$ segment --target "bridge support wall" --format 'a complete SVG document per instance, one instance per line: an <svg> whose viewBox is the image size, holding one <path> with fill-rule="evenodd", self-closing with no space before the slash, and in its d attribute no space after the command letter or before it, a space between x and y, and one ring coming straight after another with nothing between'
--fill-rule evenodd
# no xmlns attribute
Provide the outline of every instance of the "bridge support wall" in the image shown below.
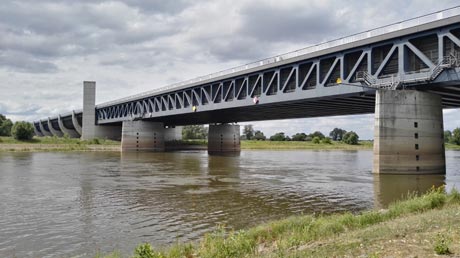
<svg viewBox="0 0 460 258"><path fill-rule="evenodd" d="M76 116L75 111L72 111L72 119L73 125L76 131L79 135L80 138L82 134L82 128L78 121L77 117Z"/></svg>
<svg viewBox="0 0 460 258"><path fill-rule="evenodd" d="M373 172L377 174L445 174L445 155L443 135L443 120L441 99L440 95L411 90L396 91L386 90L379 90L376 95L374 139L374 155Z"/></svg>
<svg viewBox="0 0 460 258"><path fill-rule="evenodd" d="M173 127L165 128L164 135L164 140L166 143L166 145L168 141L177 141L182 140L182 127L180 126L176 127Z"/></svg>
<svg viewBox="0 0 460 258"><path fill-rule="evenodd" d="M209 125L208 142L208 153L211 154L237 153L241 151L240 145L240 126L238 125L221 124L221 125Z"/></svg>
<svg viewBox="0 0 460 258"><path fill-rule="evenodd" d="M65 126L60 115L58 115L58 123L61 130L64 134L64 135L66 134L71 138L79 138L80 136L76 130L70 129L66 127Z"/></svg>
<svg viewBox="0 0 460 258"><path fill-rule="evenodd" d="M37 129L35 125L34 126L34 134L39 137L43 137L44 135Z"/></svg>
<svg viewBox="0 0 460 258"><path fill-rule="evenodd" d="M81 140L88 140L96 138L102 138L114 140L121 140L122 125L96 125L96 114L95 97L96 83L91 81L85 81L83 87L83 108L82 127L82 131Z"/></svg>
<svg viewBox="0 0 460 258"><path fill-rule="evenodd" d="M44 136L52 136L51 132L50 132L46 130L45 129L43 125L44 122L40 121L39 120L39 124L41 132L43 135ZM48 123L47 120L46 123Z"/></svg>
<svg viewBox="0 0 460 258"><path fill-rule="evenodd" d="M49 118L48 119L47 124L48 122L48 127L52 135L58 137L62 137L64 135L62 131L54 129L51 122Z"/></svg>
<svg viewBox="0 0 460 258"><path fill-rule="evenodd" d="M159 152L165 151L165 130L171 130L169 129L165 129L163 123L157 122L142 121L124 121L122 127L122 135L121 148L122 152L154 151Z"/></svg>

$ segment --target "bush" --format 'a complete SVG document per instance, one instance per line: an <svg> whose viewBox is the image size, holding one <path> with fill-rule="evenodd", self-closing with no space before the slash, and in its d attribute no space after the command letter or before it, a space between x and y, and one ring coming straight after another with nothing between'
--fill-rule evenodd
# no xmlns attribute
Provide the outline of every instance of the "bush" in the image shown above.
<svg viewBox="0 0 460 258"><path fill-rule="evenodd" d="M457 145L460 145L460 128L457 128L452 131L452 135L450 139L450 142Z"/></svg>
<svg viewBox="0 0 460 258"><path fill-rule="evenodd" d="M155 254L155 253L151 245L147 243L143 243L145 244L141 244L136 247L134 253L134 258L153 258L160 257L159 255Z"/></svg>
<svg viewBox="0 0 460 258"><path fill-rule="evenodd" d="M31 140L33 137L34 133L34 129L32 124L24 121L20 121L22 122L16 122L13 126L11 132L13 137L17 140Z"/></svg>
<svg viewBox="0 0 460 258"><path fill-rule="evenodd" d="M357 145L358 143L359 137L355 132L351 131L349 132L347 132L343 137L343 142L345 142L347 144L353 145Z"/></svg>
<svg viewBox="0 0 460 258"><path fill-rule="evenodd" d="M314 144L319 144L321 141L319 137L314 137L312 141Z"/></svg>
<svg viewBox="0 0 460 258"><path fill-rule="evenodd" d="M270 137L270 141L284 141L286 140L286 136L285 136L284 132L281 132L277 133L274 135Z"/></svg>
<svg viewBox="0 0 460 258"><path fill-rule="evenodd" d="M440 233L438 233L435 240L435 244L434 249L437 255L444 255L451 254L451 251L450 251L448 246L450 242L450 241L447 237Z"/></svg>
<svg viewBox="0 0 460 258"><path fill-rule="evenodd" d="M11 136L11 131L13 124L11 120L6 118L4 115L0 114L0 136Z"/></svg>
<svg viewBox="0 0 460 258"><path fill-rule="evenodd" d="M330 137L325 137L321 142L324 144L331 144L332 142Z"/></svg>

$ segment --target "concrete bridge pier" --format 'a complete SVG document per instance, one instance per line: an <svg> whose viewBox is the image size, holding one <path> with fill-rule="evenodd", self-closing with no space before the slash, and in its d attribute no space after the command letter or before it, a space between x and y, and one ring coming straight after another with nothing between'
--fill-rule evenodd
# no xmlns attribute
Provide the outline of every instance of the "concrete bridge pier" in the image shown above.
<svg viewBox="0 0 460 258"><path fill-rule="evenodd" d="M165 131L164 124L160 122L156 122L144 121L139 120L137 121L124 121L122 127L122 133L121 148L122 152L135 152L142 151L161 152L165 151Z"/></svg>
<svg viewBox="0 0 460 258"><path fill-rule="evenodd" d="M180 126L177 127L171 126L164 129L164 140L167 144L168 141L177 141L182 140L182 127Z"/></svg>
<svg viewBox="0 0 460 258"><path fill-rule="evenodd" d="M443 135L443 119L441 97L435 94L411 90L380 90L376 92L375 115L374 140L374 153L373 172L377 174L445 174L445 153Z"/></svg>
<svg viewBox="0 0 460 258"><path fill-rule="evenodd" d="M241 149L240 146L240 125L218 124L220 125L210 125L208 135L208 153L212 155L213 154L226 154L239 153Z"/></svg>

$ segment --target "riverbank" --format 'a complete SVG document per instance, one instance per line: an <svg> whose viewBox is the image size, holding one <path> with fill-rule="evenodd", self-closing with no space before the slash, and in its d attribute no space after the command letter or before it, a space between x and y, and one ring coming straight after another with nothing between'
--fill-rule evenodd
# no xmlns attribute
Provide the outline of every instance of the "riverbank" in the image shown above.
<svg viewBox="0 0 460 258"><path fill-rule="evenodd" d="M35 137L29 141L20 141L16 140L11 137L0 137L0 151L15 151L19 152L36 151L120 151L120 142L102 139L96 139L89 141L82 141L78 139L51 137ZM316 144L310 141L267 141L243 140L241 143L241 150L364 150L373 148L373 141L361 141L356 145L351 145L340 142L322 143ZM178 141L168 142L166 149L167 151L186 150L207 150L207 141L203 140L184 140ZM449 150L460 150L460 145L446 143L445 147Z"/></svg>
<svg viewBox="0 0 460 258"><path fill-rule="evenodd" d="M345 213L325 216L321 215L312 215L292 217L287 219L273 222L246 230L232 231L226 231L223 227L211 234L207 234L198 243L178 244L159 250L152 250L149 244L139 245L135 253L149 254L152 256L133 256L137 257L270 257L432 257L438 254L460 255L460 194L454 190L447 195L443 188L435 189L420 197L411 197L407 200L391 204L387 210L369 211L358 214ZM99 257L120 257L116 253Z"/></svg>
<svg viewBox="0 0 460 258"><path fill-rule="evenodd" d="M95 139L88 141L82 141L79 139L51 137L35 137L31 140L25 141L18 141L11 137L0 137L0 151L15 152L24 152L59 151L120 151L120 142L102 139Z"/></svg>

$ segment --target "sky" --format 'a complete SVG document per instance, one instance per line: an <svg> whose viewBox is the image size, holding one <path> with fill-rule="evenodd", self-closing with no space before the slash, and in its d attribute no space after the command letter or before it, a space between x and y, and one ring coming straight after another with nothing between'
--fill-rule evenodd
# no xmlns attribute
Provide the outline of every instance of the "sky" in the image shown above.
<svg viewBox="0 0 460 258"><path fill-rule="evenodd" d="M22 120L31 121L82 108L82 82L86 80L97 81L97 104L150 90L319 43L458 5L458 0L402 0L358 1L350 0L276 0L226 1L178 0L174 1L156 0L145 1L137 0L109 1L99 0L63 0L59 1L39 0L1 0L0 9L0 112L15 121ZM268 137L279 131L291 135L300 132L322 131L326 135L335 127L356 131L362 139L373 139L373 115L360 115L274 121L252 122L255 129L263 131ZM460 110L444 110L445 130L460 126Z"/></svg>

